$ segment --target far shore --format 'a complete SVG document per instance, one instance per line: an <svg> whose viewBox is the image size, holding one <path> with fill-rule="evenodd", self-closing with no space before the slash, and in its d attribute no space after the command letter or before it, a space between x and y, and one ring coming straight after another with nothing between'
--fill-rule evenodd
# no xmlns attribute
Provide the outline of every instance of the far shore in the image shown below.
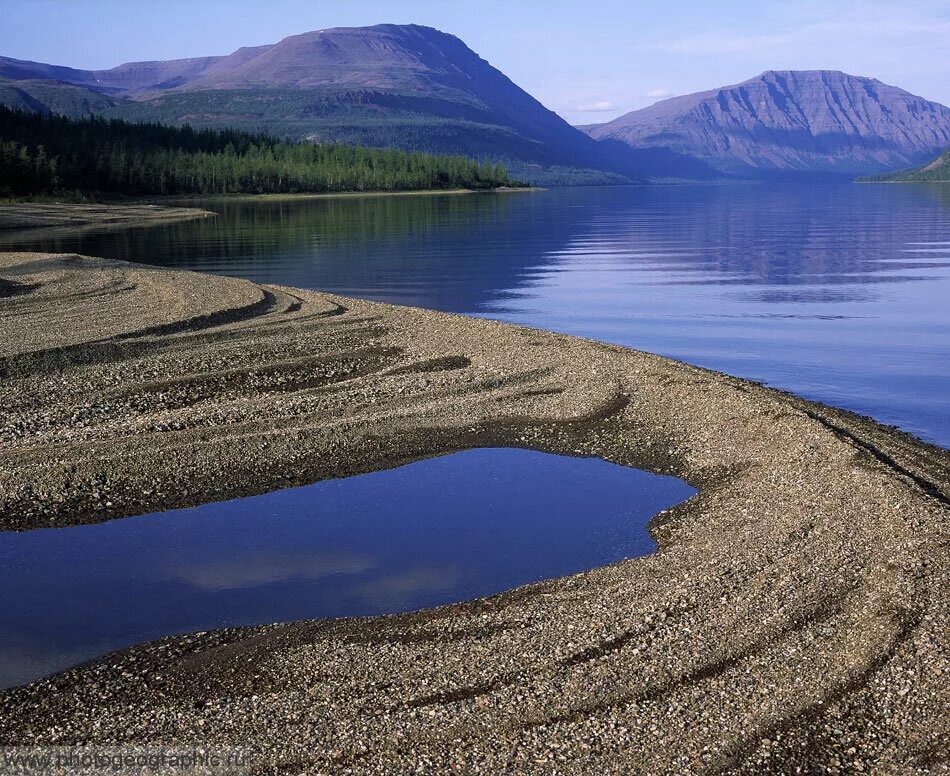
<svg viewBox="0 0 950 776"><path fill-rule="evenodd" d="M193 195L172 195L142 198L144 202L178 202L201 201L244 201L301 200L335 198L389 197L415 196L454 195L536 192L546 190L540 187L502 187L493 189L435 189L392 191L354 191L301 193L225 194Z"/></svg>
<svg viewBox="0 0 950 776"><path fill-rule="evenodd" d="M128 226L214 216L214 212L187 204L192 202L237 201L295 201L334 198L360 198L536 192L545 190L537 187L502 187L494 189L436 189L401 191L366 191L290 193L182 195L153 195L131 198L104 199L93 202L60 201L53 197L14 198L0 199L0 233L29 229L101 226Z"/></svg>
<svg viewBox="0 0 950 776"><path fill-rule="evenodd" d="M898 180L868 180L859 178L855 182L860 183L883 184L906 184L929 185L933 184L942 185L950 183L950 179L942 180L906 180L902 179Z"/></svg>

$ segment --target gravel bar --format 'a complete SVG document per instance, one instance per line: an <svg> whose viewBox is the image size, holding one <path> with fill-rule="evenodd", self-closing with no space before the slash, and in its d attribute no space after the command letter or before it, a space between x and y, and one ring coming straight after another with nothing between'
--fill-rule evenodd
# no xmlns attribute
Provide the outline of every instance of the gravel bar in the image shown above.
<svg viewBox="0 0 950 776"><path fill-rule="evenodd" d="M700 493L650 523L660 549L655 554L469 602L403 615L290 623L177 636L131 648L0 695L0 745L191 744L249 746L260 774L584 774L947 773L950 748L950 454L890 427L750 382L642 352L514 325L239 280L69 255L0 253L0 528L26 530L101 521L341 477L476 446L507 446L599 458L684 478Z"/></svg>

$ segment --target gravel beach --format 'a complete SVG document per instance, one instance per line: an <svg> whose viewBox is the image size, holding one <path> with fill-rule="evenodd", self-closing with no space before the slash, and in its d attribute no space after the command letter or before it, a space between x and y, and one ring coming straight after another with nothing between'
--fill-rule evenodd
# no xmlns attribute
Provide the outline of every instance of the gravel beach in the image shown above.
<svg viewBox="0 0 950 776"><path fill-rule="evenodd" d="M506 446L593 457L681 477L699 489L697 497L655 518L650 527L661 548L653 555L469 602L406 615L292 623L187 635L135 647L0 695L0 745L201 744L249 746L261 774L694 774L827 773L926 774L950 772L950 453L873 421L735 378L622 347L489 321L226 278L69 255L6 253L0 262L0 528L17 531L93 522L247 495L372 470L469 447Z"/></svg>
<svg viewBox="0 0 950 776"><path fill-rule="evenodd" d="M163 221L172 221L211 216L211 212L197 208L164 206L152 204L45 203L25 202L0 204L0 232L26 229L47 228L73 228L83 226L106 226L117 225L128 226Z"/></svg>

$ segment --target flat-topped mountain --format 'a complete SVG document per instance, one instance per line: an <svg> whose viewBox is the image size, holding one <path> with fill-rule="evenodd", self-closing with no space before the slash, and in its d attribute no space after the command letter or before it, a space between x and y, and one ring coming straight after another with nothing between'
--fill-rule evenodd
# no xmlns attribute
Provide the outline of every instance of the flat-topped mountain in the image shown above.
<svg viewBox="0 0 950 776"><path fill-rule="evenodd" d="M504 161L515 177L544 184L621 182L647 178L763 177L808 174L870 175L925 164L950 145L950 109L879 81L834 71L770 71L737 85L669 99L601 125L573 128L453 36L425 26L384 24L370 27L319 30L289 37L275 44L241 48L228 55L123 64L111 69L91 71L0 57L0 104L73 116L95 114L132 120L263 131L285 138L458 154Z"/></svg>
<svg viewBox="0 0 950 776"><path fill-rule="evenodd" d="M492 157L513 163L516 173L541 179L539 167L617 168L616 157L541 104L452 35L424 26L383 24L371 27L326 29L292 36L272 45L242 48L226 56L124 64L108 70L86 71L0 57L0 101L17 106L61 112L64 107L132 119L263 130L282 136ZM93 104L89 94L111 99L112 105ZM37 95L38 85L45 85L46 96ZM61 88L49 95L53 82Z"/></svg>
<svg viewBox="0 0 950 776"><path fill-rule="evenodd" d="M110 69L89 71L0 57L0 76L13 80L55 80L110 92L155 92L182 90L344 86L386 90L446 88L488 97L513 88L525 96L510 80L475 54L460 39L435 29L416 25L383 24L370 27L325 29L287 37L275 44L241 48L228 55L164 61L129 62Z"/></svg>
<svg viewBox="0 0 950 776"><path fill-rule="evenodd" d="M915 165L932 158L950 144L950 109L871 78L855 77L838 71L768 71L741 84L668 99L600 125L582 127L594 138L622 143L637 149L663 149L693 157L729 174L794 172L861 174Z"/></svg>

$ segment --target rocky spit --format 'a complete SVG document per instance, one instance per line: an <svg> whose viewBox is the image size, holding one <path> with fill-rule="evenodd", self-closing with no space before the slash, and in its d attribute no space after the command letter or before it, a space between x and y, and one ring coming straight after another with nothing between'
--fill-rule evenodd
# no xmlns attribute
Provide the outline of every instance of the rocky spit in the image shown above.
<svg viewBox="0 0 950 776"><path fill-rule="evenodd" d="M124 204L108 204L45 203L26 202L0 204L0 232L25 229L74 229L78 227L128 226L163 221L173 221L212 216L214 213L196 208L166 206L136 203Z"/></svg>
<svg viewBox="0 0 950 776"><path fill-rule="evenodd" d="M841 773L914 774L947 773L950 738L950 454L872 421L728 376L625 348L488 321L243 281L69 255L2 254L0 269L0 526L23 531L117 518L343 476L473 446L513 446L603 459L683 477L700 493L652 522L658 553L484 599L406 615L306 622L192 634L144 644L0 695L0 745L188 744L249 746L259 772L289 774L676 774Z"/></svg>

